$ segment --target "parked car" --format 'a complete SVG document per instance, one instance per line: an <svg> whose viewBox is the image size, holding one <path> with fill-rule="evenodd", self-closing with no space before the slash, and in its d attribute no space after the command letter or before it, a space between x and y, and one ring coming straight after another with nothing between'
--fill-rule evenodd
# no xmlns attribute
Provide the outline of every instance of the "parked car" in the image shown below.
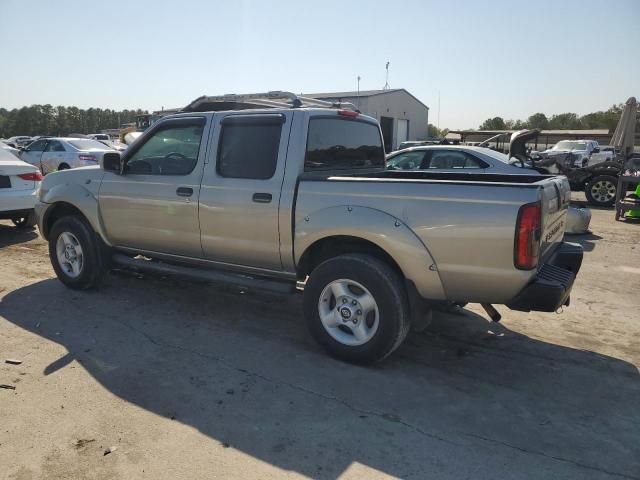
<svg viewBox="0 0 640 480"><path fill-rule="evenodd" d="M89 138L100 141L111 141L111 139L109 135L107 134L91 134L87 136Z"/></svg>
<svg viewBox="0 0 640 480"><path fill-rule="evenodd" d="M1 148L13 154L14 156L19 157L20 155L20 149L15 148L9 145L4 141L0 141L0 148Z"/></svg>
<svg viewBox="0 0 640 480"><path fill-rule="evenodd" d="M22 161L6 150L0 148L0 219L9 219L19 228L26 228L35 226L36 222L34 207L36 200L36 193L43 176L37 168Z"/></svg>
<svg viewBox="0 0 640 480"><path fill-rule="evenodd" d="M441 140L437 139L433 139L429 140L409 141L402 141L398 147L398 150L402 150L407 148L426 145L430 145L439 144Z"/></svg>
<svg viewBox="0 0 640 480"><path fill-rule="evenodd" d="M435 145L414 147L390 153L387 157L386 163L388 170L422 170L438 172L460 172L535 175L539 173L522 168L519 162L513 160L507 155L485 148L474 146Z"/></svg>
<svg viewBox="0 0 640 480"><path fill-rule="evenodd" d="M115 150L100 142L92 139L76 138L67 138L56 137L37 140L32 143L21 153L20 158L28 163L37 166L45 174L55 171L86 166L97 165L104 154L108 152L112 152Z"/></svg>
<svg viewBox="0 0 640 480"><path fill-rule="evenodd" d="M594 165L601 162L611 160L612 156L610 152L602 152L597 141L593 140L562 140L556 144L550 149L539 153L543 157L552 157L556 155L560 155L570 153L572 161L572 167L581 168Z"/></svg>
<svg viewBox="0 0 640 480"><path fill-rule="evenodd" d="M331 354L346 361L368 363L385 358L401 344L412 325L423 325L436 302L468 302L504 304L514 310L554 312L568 301L582 258L582 247L563 242L570 187L565 177L553 176L386 170L381 128L376 120L347 108L308 108L293 94L280 93L299 107L210 112L212 99L204 96L190 104L186 113L164 117L148 129L122 156L118 152L106 153L97 167L59 172L44 178L36 208L40 231L49 244L50 260L60 281L74 289L96 288L113 265L284 293L303 290L304 316L312 336ZM274 92L267 99L274 105Z"/></svg>
<svg viewBox="0 0 640 480"><path fill-rule="evenodd" d="M13 136L6 140L6 144L14 148L18 148L22 147L31 142L32 137L28 136Z"/></svg>

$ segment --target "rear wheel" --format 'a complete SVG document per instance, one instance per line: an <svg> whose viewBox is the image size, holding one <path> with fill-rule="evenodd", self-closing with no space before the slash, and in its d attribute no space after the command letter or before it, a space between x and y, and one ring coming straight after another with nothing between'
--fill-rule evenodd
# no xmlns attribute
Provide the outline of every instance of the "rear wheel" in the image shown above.
<svg viewBox="0 0 640 480"><path fill-rule="evenodd" d="M21 229L33 228L37 222L35 212L31 211L27 216L23 217L17 217L12 219L13 224L18 228Z"/></svg>
<svg viewBox="0 0 640 480"><path fill-rule="evenodd" d="M586 196L589 203L594 206L609 207L615 203L618 178L608 175L601 175L595 177L588 182L585 191Z"/></svg>
<svg viewBox="0 0 640 480"><path fill-rule="evenodd" d="M66 216L56 221L51 230L49 237L49 254L52 265L59 280L69 287L75 289L84 290L94 288L100 285L110 268L110 255L106 247L84 218L77 216Z"/></svg>
<svg viewBox="0 0 640 480"><path fill-rule="evenodd" d="M63 163L59 165L57 170L59 171L63 170L70 169L70 166L67 164L65 163Z"/></svg>
<svg viewBox="0 0 640 480"><path fill-rule="evenodd" d="M307 282L304 293L304 310L308 328L314 339L334 357L354 363L367 364L382 360L394 351L404 340L409 330L410 320L407 294L401 276L387 264L370 255L348 254L329 259L314 269Z"/></svg>

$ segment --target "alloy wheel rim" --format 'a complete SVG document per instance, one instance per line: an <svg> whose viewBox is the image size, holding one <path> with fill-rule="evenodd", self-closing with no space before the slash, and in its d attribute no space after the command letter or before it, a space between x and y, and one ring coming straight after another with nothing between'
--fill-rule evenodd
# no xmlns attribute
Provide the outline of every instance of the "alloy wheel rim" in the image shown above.
<svg viewBox="0 0 640 480"><path fill-rule="evenodd" d="M591 188L591 193L593 197L596 201L601 203L605 203L609 201L614 198L616 194L616 186L610 181L597 181Z"/></svg>
<svg viewBox="0 0 640 480"><path fill-rule="evenodd" d="M335 340L344 345L351 346L363 345L371 340L378 330L380 316L378 307L374 297L362 284L350 279L339 279L331 282L323 289L318 302L318 311L321 322L327 333Z"/></svg>
<svg viewBox="0 0 640 480"><path fill-rule="evenodd" d="M63 232L58 237L56 244L56 254L59 265L66 275L72 278L76 278L81 274L84 263L83 251L79 241L75 235L69 232Z"/></svg>

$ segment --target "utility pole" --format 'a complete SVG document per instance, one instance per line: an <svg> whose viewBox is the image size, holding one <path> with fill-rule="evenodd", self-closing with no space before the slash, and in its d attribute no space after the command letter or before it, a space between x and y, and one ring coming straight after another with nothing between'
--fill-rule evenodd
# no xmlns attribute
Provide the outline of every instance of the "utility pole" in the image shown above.
<svg viewBox="0 0 640 480"><path fill-rule="evenodd" d="M360 87L360 82L361 78L358 74L357 79L357 106L359 109L359 105Z"/></svg>
<svg viewBox="0 0 640 480"><path fill-rule="evenodd" d="M390 63L388 60L386 63L386 82L383 88L383 90L389 90L390 88L388 80L389 80L389 67Z"/></svg>
<svg viewBox="0 0 640 480"><path fill-rule="evenodd" d="M438 92L438 108L437 123L437 127L439 131L440 129L440 89Z"/></svg>

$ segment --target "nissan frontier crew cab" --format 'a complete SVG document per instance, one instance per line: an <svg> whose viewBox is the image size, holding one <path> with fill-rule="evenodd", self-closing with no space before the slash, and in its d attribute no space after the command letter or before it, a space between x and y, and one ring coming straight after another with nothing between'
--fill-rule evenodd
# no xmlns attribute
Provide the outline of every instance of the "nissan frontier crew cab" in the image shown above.
<svg viewBox="0 0 640 480"><path fill-rule="evenodd" d="M562 242L571 190L563 176L457 173L387 170L380 124L346 104L330 104L281 92L242 96L199 97L181 113L163 118L146 131L122 156L115 152L105 154L99 165L46 175L36 208L40 231L49 243L50 260L59 279L72 289L96 288L112 266L181 275L239 286L282 292L303 291L304 318L313 337L332 355L351 362L368 363L384 359L401 344L412 325L420 324L437 302L504 304L513 310L553 312L566 305L583 257L580 245Z"/></svg>

